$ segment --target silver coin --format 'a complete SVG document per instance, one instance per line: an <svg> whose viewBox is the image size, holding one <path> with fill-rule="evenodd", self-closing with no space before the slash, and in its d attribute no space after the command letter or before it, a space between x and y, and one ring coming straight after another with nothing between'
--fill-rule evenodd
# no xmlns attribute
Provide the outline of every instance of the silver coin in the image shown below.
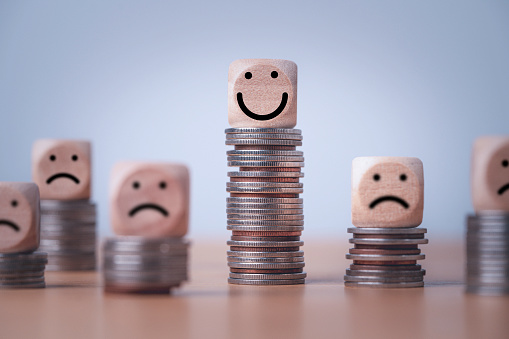
<svg viewBox="0 0 509 339"><path fill-rule="evenodd" d="M39 277L44 276L44 272L45 272L44 268L36 270L18 271L6 271L4 272L0 271L0 278L7 279L16 278L35 277Z"/></svg>
<svg viewBox="0 0 509 339"><path fill-rule="evenodd" d="M39 282L29 283L31 282L26 283L8 284L0 284L0 289L9 289L28 288L43 288L46 286L44 280L43 282Z"/></svg>
<svg viewBox="0 0 509 339"><path fill-rule="evenodd" d="M425 254L413 255L377 255L355 254L346 254L347 259L355 260L372 261L410 261L421 260L425 259Z"/></svg>
<svg viewBox="0 0 509 339"><path fill-rule="evenodd" d="M389 283L412 282L419 282L423 280L423 276L410 276L390 277L364 276L355 276L345 275L344 278L345 282L349 281L356 282L374 282Z"/></svg>
<svg viewBox="0 0 509 339"><path fill-rule="evenodd" d="M424 244L428 244L428 239L388 239L366 238L367 239L360 238L353 238L348 241L353 244L374 245L407 245Z"/></svg>
<svg viewBox="0 0 509 339"><path fill-rule="evenodd" d="M347 269L346 274L350 276L364 276L385 277L389 278L396 277L411 277L415 276L422 277L425 275L425 270L402 271L398 270L391 271L381 270L357 270Z"/></svg>
<svg viewBox="0 0 509 339"><path fill-rule="evenodd" d="M92 224L80 225L77 227L69 227L68 225L62 224L50 224L52 225L45 224L41 224L41 232L68 233L80 232L87 233L96 233L96 224Z"/></svg>
<svg viewBox="0 0 509 339"><path fill-rule="evenodd" d="M288 257L284 258L276 257L264 257L256 258L236 257L228 256L227 258L227 262L251 263L283 263L300 262L304 262L304 257Z"/></svg>
<svg viewBox="0 0 509 339"><path fill-rule="evenodd" d="M287 140L277 139L228 139L225 141L225 145L264 145L287 146L302 146L302 141L298 140L291 140L285 139Z"/></svg>
<svg viewBox="0 0 509 339"><path fill-rule="evenodd" d="M304 152L300 151L288 150L230 150L225 153L229 156L246 156L244 155L253 156L280 156L299 157L303 157Z"/></svg>
<svg viewBox="0 0 509 339"><path fill-rule="evenodd" d="M229 177L265 177L282 178L280 177L287 178L299 178L304 177L304 173L302 172L285 172L259 171L239 171L235 172L228 172L227 175Z"/></svg>
<svg viewBox="0 0 509 339"><path fill-rule="evenodd" d="M227 251L227 255L230 256L234 257L255 258L281 258L298 257L302 257L305 253L302 251L280 252L257 252L237 251Z"/></svg>
<svg viewBox="0 0 509 339"><path fill-rule="evenodd" d="M304 226L304 220L237 220L229 219L227 221L227 225L250 226L268 226L272 227L287 226ZM238 230L248 230L245 228L238 228ZM297 228L293 228L290 230L298 230ZM230 229L232 228L227 228Z"/></svg>
<svg viewBox="0 0 509 339"><path fill-rule="evenodd" d="M302 215L303 211L302 209L258 209L252 208L254 209L238 208L227 208L226 210L227 214L234 214L265 215L273 215L271 214L280 215ZM302 218L294 218L296 219L304 219Z"/></svg>
<svg viewBox="0 0 509 339"><path fill-rule="evenodd" d="M130 236L118 236L114 238L107 238L104 242L104 251L121 252L133 252L137 253L142 252L149 252L172 253L176 251L186 251L189 246L189 242L187 240L180 238L149 238Z"/></svg>
<svg viewBox="0 0 509 339"><path fill-rule="evenodd" d="M233 273L229 273L229 277L233 279L257 280L288 280L301 279L305 279L308 274L304 272L302 273L277 274L253 274Z"/></svg>
<svg viewBox="0 0 509 339"><path fill-rule="evenodd" d="M232 197L228 197L227 199L227 203L235 203L264 204L299 204L302 206L303 202L303 198L250 198ZM294 208L298 208L300 207L296 207Z"/></svg>
<svg viewBox="0 0 509 339"><path fill-rule="evenodd" d="M300 167L300 168L304 167L304 162L292 162L272 161L228 161L227 164L230 167L288 167L295 168Z"/></svg>
<svg viewBox="0 0 509 339"><path fill-rule="evenodd" d="M238 279L228 278L228 283L232 284L247 285L288 285L303 284L305 283L305 279L301 279L281 280L266 280Z"/></svg>
<svg viewBox="0 0 509 339"><path fill-rule="evenodd" d="M31 272L44 271L45 268L47 263L35 264L29 264L19 263L21 264L9 265L4 265L0 266L0 275L8 274L25 273Z"/></svg>
<svg viewBox="0 0 509 339"><path fill-rule="evenodd" d="M236 268L259 269L285 269L302 268L306 265L305 264L304 262L292 263L240 263L230 262L229 261L228 266L232 268Z"/></svg>
<svg viewBox="0 0 509 339"><path fill-rule="evenodd" d="M467 285L466 292L470 294L475 294L489 296L495 296L508 295L509 293L509 287L501 287L483 286Z"/></svg>
<svg viewBox="0 0 509 339"><path fill-rule="evenodd" d="M16 261L21 260L43 260L47 258L47 253L40 251L34 251L36 252L26 253L0 253L0 262Z"/></svg>
<svg viewBox="0 0 509 339"><path fill-rule="evenodd" d="M287 232L302 231L304 230L304 226L256 226L234 225L228 225L226 230L238 231L261 232Z"/></svg>
<svg viewBox="0 0 509 339"><path fill-rule="evenodd" d="M9 278L4 277L0 277L0 284L3 285L12 284L29 283L33 283L44 282L44 275L36 277L25 277L13 278L9 277Z"/></svg>
<svg viewBox="0 0 509 339"><path fill-rule="evenodd" d="M94 238L96 237L96 233L95 229L77 229L72 232L52 231L46 230L42 230L41 228L41 237L46 238L58 238L63 237L72 238L72 237L76 238L81 237L90 238Z"/></svg>
<svg viewBox="0 0 509 339"><path fill-rule="evenodd" d="M365 228L351 227L347 229L347 233L360 234L376 235L381 234L422 234L427 233L427 228Z"/></svg>
<svg viewBox="0 0 509 339"><path fill-rule="evenodd" d="M303 188L280 188L258 187L227 187L225 191L232 193L250 193L273 194L299 194L303 193Z"/></svg>
<svg viewBox="0 0 509 339"><path fill-rule="evenodd" d="M424 282L420 281L421 282L404 282L394 283L372 282L363 282L345 281L345 287L359 287L382 288L409 288L422 287L424 286Z"/></svg>
<svg viewBox="0 0 509 339"><path fill-rule="evenodd" d="M226 185L228 187L258 187L279 188L303 188L303 183L293 183L267 182L227 182Z"/></svg>
<svg viewBox="0 0 509 339"><path fill-rule="evenodd" d="M227 243L228 246L232 246L253 247L288 247L303 246L305 242L301 241L242 241L228 240Z"/></svg>
<svg viewBox="0 0 509 339"><path fill-rule="evenodd" d="M304 157L279 156L254 156L242 155L240 156L228 156L227 159L228 162L238 161L245 162L253 161L260 162L267 162L265 161L272 162L302 162L302 164L305 160Z"/></svg>
<svg viewBox="0 0 509 339"><path fill-rule="evenodd" d="M248 210L257 209L280 210L285 210L289 209L296 210L300 210L302 214L303 204L277 204L243 203L227 203L227 209L233 208L238 209L250 209Z"/></svg>
<svg viewBox="0 0 509 339"><path fill-rule="evenodd" d="M245 128L229 128L225 130L226 135L227 134L236 133L256 133L260 134L262 133L266 134L270 133L277 134L300 134L302 133L300 129L296 129L276 128L249 128L243 127Z"/></svg>
<svg viewBox="0 0 509 339"><path fill-rule="evenodd" d="M187 258L170 258L172 257L164 258L149 258L142 256L126 258L125 256L112 256L110 257L104 257L103 260L104 265L114 266L113 265L119 266L122 265L129 265L133 266L136 265L144 267L170 267L187 266Z"/></svg>
<svg viewBox="0 0 509 339"><path fill-rule="evenodd" d="M257 133L259 134L237 133L233 133L229 134L226 134L226 140L246 139L259 140L263 139L292 140L296 140L300 141L303 140L303 136L299 134L277 134L273 133L263 134Z"/></svg>
<svg viewBox="0 0 509 339"><path fill-rule="evenodd" d="M151 272L146 271L144 272L136 272L114 271L104 271L104 278L112 280L122 279L123 281L130 280L142 281L153 282L160 282L181 281L187 279L187 274L184 272L159 272L155 271Z"/></svg>
<svg viewBox="0 0 509 339"><path fill-rule="evenodd" d="M500 286L509 287L509 279L505 278L495 277L491 277L483 276L473 277L469 276L468 278L467 276L467 284L470 285L477 285L475 284L482 285L495 285Z"/></svg>
<svg viewBox="0 0 509 339"><path fill-rule="evenodd" d="M278 214L265 214L267 215L259 214L227 214L227 219L232 220L232 219L237 220L256 220L285 221L304 220L304 216L301 214L284 214L286 215Z"/></svg>

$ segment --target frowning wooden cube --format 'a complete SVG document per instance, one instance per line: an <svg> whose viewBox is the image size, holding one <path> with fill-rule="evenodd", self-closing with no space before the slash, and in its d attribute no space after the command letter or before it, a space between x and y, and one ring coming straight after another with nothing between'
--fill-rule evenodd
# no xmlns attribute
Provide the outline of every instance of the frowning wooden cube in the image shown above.
<svg viewBox="0 0 509 339"><path fill-rule="evenodd" d="M472 199L474 208L476 212L485 211L498 211L509 212L509 136L485 136L475 140L472 153L471 176Z"/></svg>
<svg viewBox="0 0 509 339"><path fill-rule="evenodd" d="M34 142L32 153L32 173L33 181L39 186L41 199L60 200L69 200L90 199L91 173L91 146L89 141L47 139L41 139Z"/></svg>
<svg viewBox="0 0 509 339"><path fill-rule="evenodd" d="M181 164L163 163L122 162L115 165L112 171L110 185L110 209L111 221L114 232L118 235L133 235L149 237L181 237L187 234L189 214L189 173L187 167Z"/></svg>
<svg viewBox="0 0 509 339"><path fill-rule="evenodd" d="M12 253L31 252L35 250L39 247L40 235L40 209L39 190L36 184L32 183L8 182L0 182L0 253Z"/></svg>
<svg viewBox="0 0 509 339"><path fill-rule="evenodd" d="M382 228L401 227L415 227L421 224L423 216L424 190L423 165L419 159L406 157L361 157L353 159L352 170L352 224L358 227L378 227Z"/></svg>
<svg viewBox="0 0 509 339"><path fill-rule="evenodd" d="M230 64L228 78L228 119L231 126L236 128L243 127L274 128L294 128L297 122L297 65L292 61L276 59L240 59Z"/></svg>

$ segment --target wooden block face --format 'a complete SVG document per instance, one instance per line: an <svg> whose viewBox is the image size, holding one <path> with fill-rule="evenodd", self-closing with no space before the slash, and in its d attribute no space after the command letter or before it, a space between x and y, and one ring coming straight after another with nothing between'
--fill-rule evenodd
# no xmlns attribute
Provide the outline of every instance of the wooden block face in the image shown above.
<svg viewBox="0 0 509 339"><path fill-rule="evenodd" d="M30 252L35 250L39 247L40 235L40 209L39 190L36 184L32 183L6 182L0 182L0 253L9 253Z"/></svg>
<svg viewBox="0 0 509 339"><path fill-rule="evenodd" d="M378 227L382 228L401 227L416 227L420 225L423 217L424 187L423 166L421 161L417 158L399 157L360 157L353 160L352 169L352 223L357 227Z"/></svg>
<svg viewBox="0 0 509 339"><path fill-rule="evenodd" d="M41 139L34 142L32 153L32 173L33 181L39 186L41 199L60 200L69 200L90 199L91 173L91 147L90 142L86 141L45 139Z"/></svg>
<svg viewBox="0 0 509 339"><path fill-rule="evenodd" d="M297 66L293 61L274 59L241 59L233 62L229 67L228 84L228 119L231 126L236 128L243 127L272 128L294 128L297 122Z"/></svg>
<svg viewBox="0 0 509 339"><path fill-rule="evenodd" d="M111 173L110 200L110 209L112 226L114 231L117 235L132 235L150 237L181 237L187 234L189 214L189 173L187 167L181 164L163 163L122 162L115 165Z"/></svg>
<svg viewBox="0 0 509 339"><path fill-rule="evenodd" d="M509 136L487 136L476 139L473 146L471 170L471 184L473 205L476 212L485 211L500 211L509 212Z"/></svg>

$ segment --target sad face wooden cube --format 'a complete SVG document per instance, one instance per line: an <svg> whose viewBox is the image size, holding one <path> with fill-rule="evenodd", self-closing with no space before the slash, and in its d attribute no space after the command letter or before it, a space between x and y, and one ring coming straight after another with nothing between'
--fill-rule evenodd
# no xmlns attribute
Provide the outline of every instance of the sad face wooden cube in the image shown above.
<svg viewBox="0 0 509 339"><path fill-rule="evenodd" d="M422 163L418 158L398 157L360 157L353 160L352 171L352 224L358 227L378 227L382 228L403 227L415 227L421 224L423 216L424 188L423 169Z"/></svg>

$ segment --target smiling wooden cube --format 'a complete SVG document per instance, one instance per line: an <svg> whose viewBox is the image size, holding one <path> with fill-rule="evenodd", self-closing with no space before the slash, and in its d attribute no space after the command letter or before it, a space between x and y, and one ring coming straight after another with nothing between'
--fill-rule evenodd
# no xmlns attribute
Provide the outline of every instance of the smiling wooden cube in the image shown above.
<svg viewBox="0 0 509 339"><path fill-rule="evenodd" d="M293 61L274 59L240 59L230 64L228 78L228 117L229 123L233 128L246 127L269 128L294 128L297 122L297 66Z"/></svg>
<svg viewBox="0 0 509 339"><path fill-rule="evenodd" d="M472 153L471 176L472 201L476 212L485 211L498 211L509 212L509 136L485 136L475 140Z"/></svg>
<svg viewBox="0 0 509 339"><path fill-rule="evenodd" d="M163 163L122 162L115 165L112 171L110 185L110 207L111 221L114 232L118 235L132 235L150 237L181 237L187 234L189 214L189 173L187 167L181 164Z"/></svg>
<svg viewBox="0 0 509 339"><path fill-rule="evenodd" d="M381 228L416 227L421 224L423 216L424 188L423 165L420 159L405 157L358 157L353 160L352 169L352 224L358 227L377 227Z"/></svg>
<svg viewBox="0 0 509 339"><path fill-rule="evenodd" d="M32 153L32 173L33 181L39 186L41 199L58 200L69 200L90 199L91 173L91 146L89 141L47 139L41 139L34 142Z"/></svg>
<svg viewBox="0 0 509 339"><path fill-rule="evenodd" d="M0 182L0 253L12 253L31 252L35 250L39 247L40 235L40 209L39 190L36 184L32 183L8 182Z"/></svg>

